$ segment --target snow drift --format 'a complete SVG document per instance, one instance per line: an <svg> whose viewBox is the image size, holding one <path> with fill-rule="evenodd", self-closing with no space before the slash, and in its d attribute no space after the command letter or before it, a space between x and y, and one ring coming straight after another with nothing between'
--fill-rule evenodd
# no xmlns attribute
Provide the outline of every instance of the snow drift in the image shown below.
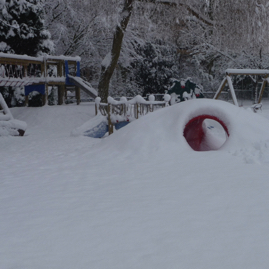
<svg viewBox="0 0 269 269"><path fill-rule="evenodd" d="M269 145L269 121L258 114L253 113L252 111L241 107L237 107L227 102L217 100L197 99L180 103L170 107L164 108L149 114L133 122L107 138L104 147L111 147L111 150L119 150L121 151L133 149L132 155L136 152L146 154L146 151L154 152L163 150L166 151L193 151L184 136L184 130L189 121L198 116L205 115L209 115L220 119L227 128L229 135L226 141L219 150L230 152L242 151L248 149L258 150L260 147L259 145ZM207 128L207 137L210 137L211 133Z"/></svg>
<svg viewBox="0 0 269 269"><path fill-rule="evenodd" d="M263 107L262 116L220 101L198 100L183 103L157 111L129 124L105 139L98 139L82 136L70 136L70 131L94 117L94 104L57 106L36 108L12 108L13 117L28 123L26 136L20 137L5 136L0 138L0 185L0 268L55 269L90 269L180 268L201 269L208 268L265 269L269 263L269 224L268 135L268 120L262 117L269 117L269 104ZM221 118L227 127L230 135L219 150L197 152L190 147L183 135L185 124L200 113L213 114Z"/></svg>

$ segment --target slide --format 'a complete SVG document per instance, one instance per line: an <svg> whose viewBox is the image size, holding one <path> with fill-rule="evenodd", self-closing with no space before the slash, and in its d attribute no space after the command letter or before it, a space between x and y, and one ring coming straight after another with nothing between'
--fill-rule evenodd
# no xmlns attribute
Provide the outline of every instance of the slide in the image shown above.
<svg viewBox="0 0 269 269"><path fill-rule="evenodd" d="M97 115L79 127L75 128L71 133L71 136L80 136L82 135L94 138L102 138L108 131L108 126L107 117L100 114Z"/></svg>
<svg viewBox="0 0 269 269"><path fill-rule="evenodd" d="M68 75L70 82L77 86L82 90L92 97L92 98L96 98L98 95L97 91L92 87L90 83L84 80L80 77L73 77L75 76Z"/></svg>

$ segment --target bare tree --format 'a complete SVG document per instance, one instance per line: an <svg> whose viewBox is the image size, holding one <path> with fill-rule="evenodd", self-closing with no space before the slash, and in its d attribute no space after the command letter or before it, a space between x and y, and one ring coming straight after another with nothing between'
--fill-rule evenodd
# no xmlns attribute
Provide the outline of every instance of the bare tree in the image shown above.
<svg viewBox="0 0 269 269"><path fill-rule="evenodd" d="M136 48L143 47L147 43L163 47L176 48L180 61L180 76L191 76L200 77L209 81L215 79L217 73L223 73L226 67L244 67L255 62L255 66L266 67L266 58L268 39L268 0L160 0L89 0L85 1L63 0L48 0L44 2L48 16L46 21L56 46L56 54L78 55L82 57L82 67L88 70L87 77L94 87L98 87L102 101L106 103L109 87L111 95L117 89L121 91L128 86L128 92L136 85L133 79L135 70L132 64L136 59L143 61L142 56ZM177 62L177 57L173 60Z"/></svg>
<svg viewBox="0 0 269 269"><path fill-rule="evenodd" d="M123 37L129 21L132 12L133 6L133 0L124 0L124 3L122 11L121 11L119 24L116 27L115 32L113 38L113 42L111 52L108 53L102 62L101 67L101 74L98 87L99 95L101 97L101 101L103 102L107 102L109 87L110 80L115 68L119 58L122 44Z"/></svg>

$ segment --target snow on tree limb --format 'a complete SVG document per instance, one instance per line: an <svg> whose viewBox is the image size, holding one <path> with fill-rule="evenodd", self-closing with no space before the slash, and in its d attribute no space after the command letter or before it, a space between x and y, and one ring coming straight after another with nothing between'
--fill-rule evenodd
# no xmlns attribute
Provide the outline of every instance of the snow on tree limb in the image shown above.
<svg viewBox="0 0 269 269"><path fill-rule="evenodd" d="M116 28L113 39L113 42L111 52L109 57L107 53L107 55L103 61L101 67L101 74L98 87L99 92L99 96L101 97L102 102L107 102L109 87L110 80L116 66L120 54L124 33L127 27L131 14L133 6L132 7L133 1L134 0L125 0L124 5L122 11L120 15L120 21Z"/></svg>
<svg viewBox="0 0 269 269"><path fill-rule="evenodd" d="M189 3L178 2L171 0L139 0L137 1L144 2L149 2L155 4L160 4L172 6L179 6L177 5L183 6L194 16L201 21L206 24L210 26L214 26L215 25L215 21L213 21L208 18L202 14L197 10L193 7L188 4Z"/></svg>

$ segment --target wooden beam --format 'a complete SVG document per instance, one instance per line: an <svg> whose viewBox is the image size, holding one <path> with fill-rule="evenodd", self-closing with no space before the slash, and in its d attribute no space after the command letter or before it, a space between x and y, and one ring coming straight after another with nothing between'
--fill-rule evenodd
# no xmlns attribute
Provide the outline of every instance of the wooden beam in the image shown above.
<svg viewBox="0 0 269 269"><path fill-rule="evenodd" d="M231 92L232 97L234 104L234 105L239 106L237 100L234 89L231 78L232 77L228 76L226 78L228 82L229 88Z"/></svg>
<svg viewBox="0 0 269 269"><path fill-rule="evenodd" d="M59 85L58 88L58 105L62 105L64 102L64 95L65 89L64 85Z"/></svg>
<svg viewBox="0 0 269 269"><path fill-rule="evenodd" d="M269 70L265 69L228 69L225 71L226 75L232 76L230 75L255 75L268 76L269 74Z"/></svg>
<svg viewBox="0 0 269 269"><path fill-rule="evenodd" d="M261 88L259 95L258 101L258 105L260 103L265 89L265 87L267 83L267 77L266 77L263 82Z"/></svg>
<svg viewBox="0 0 269 269"><path fill-rule="evenodd" d="M25 60L21 59L7 58L0 58L0 63L3 64L19 65L23 65L28 64L26 65L33 64L41 64L42 62L43 61L33 60Z"/></svg>
<svg viewBox="0 0 269 269"><path fill-rule="evenodd" d="M59 81L48 80L47 83L48 84L51 86L56 85L65 85L65 82L61 81L63 82Z"/></svg>
<svg viewBox="0 0 269 269"><path fill-rule="evenodd" d="M49 84L45 83L45 95L43 95L43 105L47 105L48 103L48 85Z"/></svg>
<svg viewBox="0 0 269 269"><path fill-rule="evenodd" d="M28 95L26 96L25 97L25 106L28 107L29 103L29 99Z"/></svg>
<svg viewBox="0 0 269 269"><path fill-rule="evenodd" d="M225 77L222 82L217 91L214 97L212 98L214 99L218 99L227 82L227 78Z"/></svg>
<svg viewBox="0 0 269 269"><path fill-rule="evenodd" d="M80 88L76 86L75 87L76 97L77 101L77 105L81 104L80 103Z"/></svg>

